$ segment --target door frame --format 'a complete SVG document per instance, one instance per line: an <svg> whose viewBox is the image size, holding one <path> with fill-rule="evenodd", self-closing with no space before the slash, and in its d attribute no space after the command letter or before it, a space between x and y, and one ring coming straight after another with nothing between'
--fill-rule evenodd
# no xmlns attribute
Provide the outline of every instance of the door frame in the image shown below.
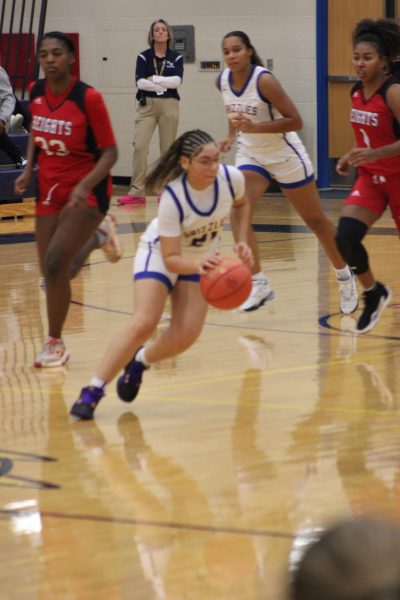
<svg viewBox="0 0 400 600"><path fill-rule="evenodd" d="M316 79L317 113L317 169L318 175L317 182L320 189L330 187L329 139L328 86L328 37L329 33L328 22L328 0L316 0ZM391 18L396 18L396 0L386 0L384 4L385 10L385 16Z"/></svg>
<svg viewBox="0 0 400 600"><path fill-rule="evenodd" d="M329 149L328 145L329 137L328 108L328 0L317 0L316 5L316 75L317 97L317 168L318 176L317 180L319 189L329 187Z"/></svg>

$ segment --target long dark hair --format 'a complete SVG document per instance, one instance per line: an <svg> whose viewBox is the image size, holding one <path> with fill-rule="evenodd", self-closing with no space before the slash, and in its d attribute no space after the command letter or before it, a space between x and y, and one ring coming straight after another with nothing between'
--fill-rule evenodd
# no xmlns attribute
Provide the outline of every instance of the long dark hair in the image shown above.
<svg viewBox="0 0 400 600"><path fill-rule="evenodd" d="M175 141L159 160L146 178L146 185L153 188L158 189L164 186L165 184L181 175L183 171L179 160L181 156L185 156L191 159L201 152L202 148L206 145L210 143L216 144L215 140L207 133L199 129L195 129L184 133L178 138Z"/></svg>
<svg viewBox="0 0 400 600"><path fill-rule="evenodd" d="M223 41L230 37L238 37L247 48L252 50L251 60L251 64L253 64L263 67L263 63L256 50L252 44L248 35L242 31L238 30L236 31L232 31L224 36Z"/></svg>
<svg viewBox="0 0 400 600"><path fill-rule="evenodd" d="M391 62L398 58L400 54L400 25L393 19L385 18L381 18L376 20L370 19L363 19L357 24L353 32L352 37L353 49L359 42L364 42L371 43L376 49L380 56L388 59L389 68L392 67Z"/></svg>

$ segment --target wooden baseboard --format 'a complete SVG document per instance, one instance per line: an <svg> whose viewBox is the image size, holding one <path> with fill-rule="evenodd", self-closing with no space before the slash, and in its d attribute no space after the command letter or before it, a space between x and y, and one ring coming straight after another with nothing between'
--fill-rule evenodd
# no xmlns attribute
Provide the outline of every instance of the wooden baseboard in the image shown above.
<svg viewBox="0 0 400 600"><path fill-rule="evenodd" d="M25 198L22 202L16 203L12 203L0 204L0 218L4 217L33 216L35 212L35 198Z"/></svg>

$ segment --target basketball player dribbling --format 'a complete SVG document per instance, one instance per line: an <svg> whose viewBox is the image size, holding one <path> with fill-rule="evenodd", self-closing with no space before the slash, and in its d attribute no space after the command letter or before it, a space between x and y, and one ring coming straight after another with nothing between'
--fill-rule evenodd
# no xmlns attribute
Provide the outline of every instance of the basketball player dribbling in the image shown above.
<svg viewBox="0 0 400 600"><path fill-rule="evenodd" d="M45 280L48 326L48 335L42 350L35 360L34 367L59 367L67 361L69 356L61 336L71 299L70 279L76 276L92 249L101 247L110 262L115 262L122 256L122 246L117 236L113 218L107 214L112 189L110 171L117 158L117 148L108 113L100 93L71 75L71 67L74 61L74 46L72 40L60 32L49 32L38 43L38 60L46 78L34 83L30 91L31 132L28 144L28 162L23 172L15 181L16 194L23 194L30 183L36 158L38 166L38 200L36 204L35 234L41 270Z"/></svg>
<svg viewBox="0 0 400 600"><path fill-rule="evenodd" d="M252 253L247 243L249 208L244 192L244 177L237 168L220 164L219 148L210 135L200 130L193 130L185 133L174 142L147 178L147 183L154 188L164 188L157 216L148 226L141 239L134 263L134 313L131 319L114 338L106 351L95 376L83 390L71 409L71 414L82 419L91 419L98 403L105 394L104 388L120 371L125 365L124 372L118 379L117 392L122 401L130 402L135 398L141 385L143 372L153 364L181 353L191 346L201 333L207 312L208 306L200 290L199 277L220 263L219 238L225 221L230 217L235 243L234 249L248 268L252 267ZM169 294L171 299L171 317L168 327L147 343L159 323Z"/></svg>
<svg viewBox="0 0 400 600"><path fill-rule="evenodd" d="M335 228L323 212L318 194L311 162L301 141L296 132L302 127L302 119L297 109L273 74L262 67L262 62L246 34L241 31L232 31L223 38L222 47L227 67L218 78L216 84L221 93L229 122L229 135L220 144L220 151L228 153L237 138L238 142L235 160L235 165L244 173L246 184L246 193L253 214L258 200L267 190L273 178L278 182L283 192L301 217L319 239L335 269L340 291L340 310L347 314L357 309L358 300L354 276L337 250L334 238ZM239 310L251 312L274 298L274 293L261 267L255 234L250 226L249 241L254 257L252 293Z"/></svg>

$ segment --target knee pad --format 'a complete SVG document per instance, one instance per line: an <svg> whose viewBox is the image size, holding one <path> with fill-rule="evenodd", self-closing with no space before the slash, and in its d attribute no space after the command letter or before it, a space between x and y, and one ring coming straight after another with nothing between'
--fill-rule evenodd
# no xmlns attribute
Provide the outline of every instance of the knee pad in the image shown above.
<svg viewBox="0 0 400 600"><path fill-rule="evenodd" d="M340 217L335 239L336 245L342 257L353 272L357 275L361 275L369 270L368 254L361 242L368 231L368 226L357 219L350 217Z"/></svg>

